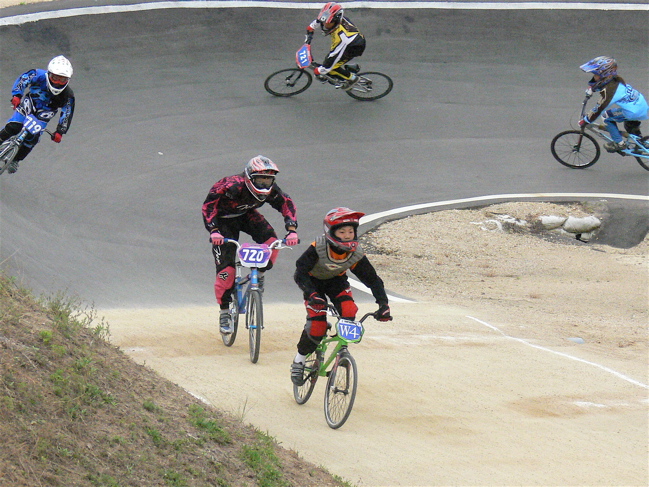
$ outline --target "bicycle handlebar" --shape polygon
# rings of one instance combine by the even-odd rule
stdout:
[[[340,319],[341,317],[334,305],[328,303],[327,306],[327,310],[331,312],[332,316],[336,318]],[[378,310],[377,311],[371,312],[366,313],[360,320],[356,320],[362,324],[367,318],[371,316],[373,317],[378,321],[380,321],[377,316]],[[387,321],[392,321],[392,317]]]
[[[292,246],[286,245],[286,239],[279,239],[268,245],[268,249],[291,249],[292,251]],[[241,248],[242,244],[235,239],[225,238],[223,240],[224,244],[229,243],[236,245],[237,249]],[[299,239],[297,243],[300,243]]]

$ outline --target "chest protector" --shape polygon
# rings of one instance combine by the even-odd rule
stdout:
[[[325,236],[319,236],[315,242],[315,249],[319,258],[314,268],[310,271],[310,275],[317,279],[324,280],[330,279],[343,274],[356,263],[363,258],[365,254],[360,245],[358,246],[356,251],[351,253],[345,258],[341,260],[331,258],[329,254],[327,242]]]

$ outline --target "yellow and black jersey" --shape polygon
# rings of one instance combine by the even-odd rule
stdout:
[[[335,69],[348,62],[355,57],[361,56],[365,48],[365,38],[356,26],[350,21],[347,18],[343,17],[340,23],[328,34],[331,38],[331,44],[330,51],[323,62],[320,70],[323,75]],[[311,32],[319,25],[316,20],[307,28],[307,32]]]

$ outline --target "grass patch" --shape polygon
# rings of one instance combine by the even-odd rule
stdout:
[[[109,329],[92,308],[61,294],[48,298],[36,298],[13,279],[0,274],[0,434],[4,441],[0,453],[0,485],[83,485],[107,487],[185,486],[190,487],[219,486],[296,486],[343,486],[347,484],[282,448],[271,438],[238,420],[202,403],[182,389],[133,361],[107,341]]]

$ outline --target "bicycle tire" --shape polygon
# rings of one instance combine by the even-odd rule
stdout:
[[[644,169],[649,171],[649,159],[640,157],[635,157],[636,160]],[[640,141],[645,148],[649,148],[649,136],[648,136],[641,138]]]
[[[234,344],[236,337],[238,329],[239,313],[239,305],[236,287],[232,292],[232,300],[229,307],[229,311],[232,317],[233,321],[233,328],[232,333],[227,335],[221,334],[222,340],[225,346],[230,347]]]
[[[10,164],[13,160],[19,148],[11,139],[10,139],[0,144],[0,174],[4,173],[8,168]]]
[[[295,401],[300,405],[304,404],[308,401],[312,394],[319,376],[320,361],[318,359],[317,353],[307,354],[305,361],[305,369],[304,374],[305,382],[300,387],[293,383],[293,390]]]
[[[393,87],[393,80],[388,76],[378,72],[367,72],[357,74],[361,78],[350,90],[344,91],[352,98],[362,101],[371,101],[379,99],[390,93]]]
[[[250,290],[247,298],[246,327],[249,333],[249,337],[250,359],[253,364],[258,362],[261,340],[261,334],[263,327],[263,313],[262,296],[260,290]]]
[[[570,130],[559,133],[555,136],[551,143],[551,152],[555,159],[564,166],[574,169],[583,169],[591,166],[597,162],[601,153],[600,148],[594,137],[579,130]]]
[[[311,86],[313,79],[311,73],[303,69],[293,68],[289,68],[278,71],[268,76],[264,83],[264,87],[269,94],[280,97],[287,97],[296,95],[303,92]]]
[[[330,428],[335,429],[340,428],[347,420],[352,410],[357,390],[357,367],[354,359],[347,351],[338,355],[329,375],[325,392],[324,407],[326,421]]]

